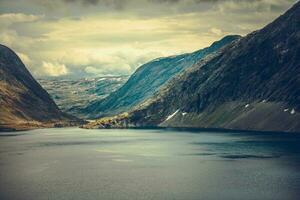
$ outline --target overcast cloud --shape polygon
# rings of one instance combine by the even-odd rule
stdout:
[[[244,35],[262,27],[276,18],[294,4],[297,0],[0,0],[0,42],[16,51],[31,72],[36,76],[92,76],[130,74],[140,65],[152,59],[159,57],[194,51],[207,46],[228,34],[237,34]]]

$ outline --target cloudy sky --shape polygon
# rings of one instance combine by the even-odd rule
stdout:
[[[298,0],[0,0],[0,43],[12,48],[20,57],[29,69],[36,77],[49,76],[96,76],[126,74],[130,74],[142,64],[154,58],[194,51],[207,46],[226,35],[231,34],[237,34],[244,35],[262,27],[276,18],[294,4]]]

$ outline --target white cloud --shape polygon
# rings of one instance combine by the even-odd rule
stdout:
[[[68,73],[68,69],[67,68],[64,64],[56,63],[47,62],[43,61],[42,66],[43,69],[46,74],[50,76],[57,76],[66,75]]]
[[[115,2],[124,2],[124,7],[118,10],[106,8],[103,3],[109,0],[86,0],[100,2],[96,5],[77,3],[65,3],[61,0],[47,0],[43,1],[31,0],[22,0],[17,2],[10,0],[1,0],[1,10],[11,13],[0,14],[0,42],[16,51],[20,57],[34,75],[41,76],[77,75],[84,76],[90,75],[121,74],[130,74],[139,66],[152,59],[159,57],[194,51],[207,46],[226,35],[231,34],[239,34],[244,35],[254,30],[261,28],[281,14],[297,0],[245,0],[241,1],[235,0],[184,0],[180,1],[162,0],[143,0],[111,1]]]
[[[44,17],[43,15],[37,15],[18,13],[6,13],[4,14],[0,14],[0,25],[1,25],[3,29],[3,27],[8,26],[14,23],[23,22],[32,22],[40,19]]]
[[[221,29],[213,28],[211,28],[210,31],[214,34],[218,36],[221,36],[223,33]]]
[[[0,16],[0,20],[4,20],[14,22],[25,22],[34,21],[39,19],[43,16],[32,15],[32,14],[29,15],[21,13],[8,13],[4,14],[1,14]]]

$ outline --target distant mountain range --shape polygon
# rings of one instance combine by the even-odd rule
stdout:
[[[50,96],[31,75],[17,55],[10,49],[0,44],[0,130],[19,130],[43,127],[53,127],[75,125],[81,124],[82,121],[65,113],[61,112]]]
[[[133,109],[113,117],[100,119],[87,125],[86,128],[143,127],[161,126],[166,127],[192,127],[238,129],[245,130],[274,131],[300,132],[300,11],[300,1],[289,10],[273,22],[265,27],[231,43],[217,51],[197,60],[193,66],[181,71],[178,75],[157,91],[148,99],[141,103]],[[133,75],[125,86],[113,94],[120,99],[116,102],[125,101],[122,105],[129,105],[123,98],[124,90],[135,83],[136,78],[147,66],[145,65]],[[143,80],[133,87],[136,91],[140,87],[147,91],[147,85],[153,90],[153,84],[150,80],[155,80],[157,76],[149,79],[146,75],[153,76],[152,70],[141,74]],[[144,91],[141,98],[138,94],[131,96],[139,100],[144,99]],[[184,57],[176,57],[177,61]],[[134,91],[127,91],[130,95]],[[101,105],[97,111],[101,112]],[[113,105],[112,109],[119,108]],[[172,69],[172,64],[167,71]],[[165,58],[167,60],[176,58]],[[162,61],[158,60],[153,63]]]
[[[177,74],[197,63],[202,58],[218,50],[235,40],[239,39],[242,36],[234,35],[224,37],[224,38],[219,41],[215,42],[211,46],[194,52],[181,55],[166,57],[156,59],[139,67],[136,71],[122,87],[114,92],[104,99],[98,100],[86,107],[83,111],[87,117],[94,118],[104,116],[111,116],[123,112],[132,108],[148,98],[152,97],[154,93],[158,91],[161,87]]]
[[[38,81],[47,91],[51,96],[62,111],[66,112],[75,116],[83,118],[87,118],[87,114],[84,113],[84,109],[86,106],[98,101],[106,97],[113,92],[121,87],[128,80],[129,76],[111,76],[107,77],[103,77],[85,78],[80,79],[60,78],[39,78]]]

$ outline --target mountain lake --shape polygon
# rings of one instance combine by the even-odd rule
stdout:
[[[94,199],[109,200],[121,199],[126,200],[142,200],[146,199],[165,200],[196,200],[200,199],[245,200],[259,199],[266,200],[299,199],[300,191],[300,135],[284,133],[238,132],[223,132],[210,130],[158,129],[126,129],[88,130],[76,128],[59,128],[55,129],[43,129],[20,132],[0,133],[0,199],[29,200],[39,199],[82,200],[90,200]]]

